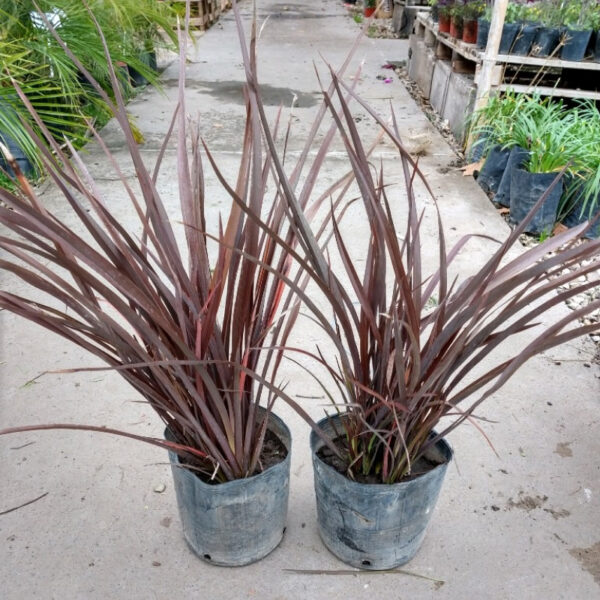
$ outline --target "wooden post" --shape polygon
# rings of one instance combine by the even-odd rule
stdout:
[[[495,0],[493,7],[488,39],[479,74],[474,110],[474,112],[484,107],[488,100],[492,84],[492,80],[500,44],[508,3],[509,0]],[[470,147],[473,140],[470,133],[466,148]]]

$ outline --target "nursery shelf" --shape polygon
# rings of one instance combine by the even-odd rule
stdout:
[[[482,62],[484,53],[474,44],[469,44],[451,37],[448,33],[439,33],[437,24],[433,22],[428,13],[421,12],[417,14],[415,26],[415,35],[435,40],[453,51],[462,57],[478,64]],[[588,60],[580,61],[568,61],[557,58],[497,54],[496,63],[516,64],[554,68],[564,68],[578,70],[600,71],[600,63]]]
[[[230,6],[230,0],[189,0],[190,8],[190,28],[207,29],[218,20],[221,12]],[[186,0],[159,0],[178,6],[181,10],[185,11]]]
[[[484,67],[484,52],[474,44],[469,44],[438,31],[438,26],[426,12],[419,12],[416,17],[411,45],[411,60],[420,66],[412,69],[412,76],[426,97],[433,93],[432,103],[435,107],[435,93],[439,88],[442,69],[436,69],[436,64],[441,61],[448,65],[444,71],[465,78],[462,88],[469,92],[462,116],[458,107],[443,118],[449,120],[453,131],[460,129],[459,123],[452,124],[453,118],[464,120],[464,116],[470,114],[476,104],[471,97],[472,92],[477,99],[490,91],[511,89],[518,92],[535,93],[546,96],[600,100],[600,76],[600,63],[589,60],[579,61],[569,61],[558,58],[499,54],[493,57],[491,72],[488,70],[487,88],[482,78]],[[419,54],[414,59],[412,53]],[[445,100],[437,104],[445,104]]]

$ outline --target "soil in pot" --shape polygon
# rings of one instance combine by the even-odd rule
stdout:
[[[257,475],[243,479],[212,485],[207,483],[192,470],[180,466],[179,458],[173,451],[169,453],[179,513],[185,539],[193,551],[202,559],[214,565],[231,566],[241,566],[259,560],[276,548],[282,539],[285,528],[289,490],[291,435],[284,422],[271,413],[269,417],[270,441],[267,445],[270,459],[274,464]],[[172,439],[167,430],[164,437]]]
[[[444,462],[439,455],[433,455],[420,457],[412,466],[412,474],[401,481],[409,481],[430,471]],[[346,476],[348,464],[338,456],[327,446],[323,446],[316,452],[319,459],[342,475]],[[381,484],[380,478],[374,474],[366,475],[358,472],[354,474],[354,481],[364,484]],[[333,442],[344,454],[348,454],[348,447],[347,440],[343,435],[334,439]]]
[[[509,54],[510,52],[516,37],[521,27],[520,23],[505,23],[503,27],[501,39],[499,49],[499,54]]]
[[[443,439],[431,448],[430,461],[438,464],[421,475],[395,484],[371,484],[352,481],[321,460],[317,454],[324,443],[313,430],[311,437],[319,533],[326,547],[341,560],[354,567],[373,570],[392,569],[409,561],[417,552],[424,538],[427,526],[435,506],[447,467],[452,457],[452,450]],[[328,418],[318,424],[329,435],[334,433]]]
[[[477,41],[477,47],[483,49],[486,47],[489,34],[490,21],[484,18],[478,18]]]
[[[566,29],[564,32],[564,45],[561,50],[561,57],[563,60],[576,61],[580,61],[584,59],[588,45],[589,44],[592,32],[591,30],[585,31]]]
[[[540,27],[537,33],[532,46],[531,54],[535,56],[544,57],[550,56],[556,48],[560,39],[560,32],[558,28]]]
[[[511,53],[515,55],[524,56],[528,55],[530,51],[540,26],[536,24],[529,24],[525,23],[522,26],[514,41],[512,48]]]
[[[510,207],[510,194],[512,175],[514,169],[523,167],[529,157],[529,152],[521,147],[517,146],[512,148],[511,148],[506,167],[499,185],[498,190],[494,198],[494,201],[502,206],[506,207]]]
[[[496,193],[502,179],[508,160],[510,153],[510,149],[503,149],[499,146],[492,147],[484,164],[478,176],[477,181],[481,188],[488,193]]]
[[[463,24],[463,33],[462,40],[466,43],[470,44],[474,44],[477,42],[478,26],[478,20],[465,20]]]
[[[451,20],[449,16],[447,15],[441,15],[440,13],[438,26],[440,34],[441,33],[448,33],[450,32]]]
[[[510,221],[518,225],[526,217],[535,204],[548,189],[556,178],[557,173],[530,173],[523,169],[515,168],[512,173],[510,193]],[[553,229],[557,216],[558,206],[563,192],[563,182],[559,181],[550,192],[544,202],[534,215],[527,228],[527,232],[537,234],[549,234]]]

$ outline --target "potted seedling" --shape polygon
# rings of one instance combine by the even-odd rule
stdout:
[[[518,33],[521,29],[521,21],[523,6],[510,1],[507,7],[498,53],[503,54],[509,54],[511,51]]]
[[[503,174],[494,197],[494,202],[505,207],[510,206],[510,192],[513,173],[516,169],[523,168],[529,159],[531,142],[530,133],[531,133],[530,122],[536,122],[545,115],[545,107],[550,100],[542,101],[539,96],[515,95],[510,93],[501,101],[507,103],[516,109],[510,116],[509,120],[498,119],[490,122],[490,126],[494,131],[494,135],[504,151],[509,150],[509,154]],[[561,117],[560,111],[558,111],[557,118]]]
[[[560,47],[561,30],[564,20],[565,9],[567,3],[562,0],[547,0],[542,3],[541,20],[541,25],[535,38],[532,47],[532,55],[542,57],[554,56]]]
[[[449,32],[450,36],[461,41],[463,33],[463,23],[464,5],[462,0],[458,0],[452,7],[450,13],[451,17],[450,26],[450,30]]]
[[[463,42],[470,44],[475,44],[477,41],[478,30],[477,32],[478,22],[478,18],[484,13],[485,7],[483,0],[470,0],[465,3],[463,10]]]
[[[539,3],[521,5],[520,14],[520,27],[511,49],[511,54],[525,56],[529,54],[540,27],[539,17],[540,11],[540,7]]]
[[[567,227],[573,227],[588,220],[594,222],[584,236],[596,238],[600,236],[600,222],[597,216],[600,211],[600,153],[597,140],[600,133],[600,113],[593,102],[588,100],[583,102],[572,110],[576,111],[576,120],[573,126],[573,139],[578,141],[573,148],[574,155],[572,163],[571,172],[565,196],[565,206],[561,208],[561,213],[565,214],[563,222]]]
[[[440,33],[450,33],[451,22],[453,5],[454,5],[454,0],[439,0],[438,5],[439,20],[438,24],[438,28]]]
[[[493,194],[497,193],[507,166],[511,150],[507,146],[512,138],[511,129],[517,116],[524,106],[526,97],[515,93],[509,90],[503,94],[492,96],[484,107],[475,113],[472,118],[472,136],[483,149],[483,153],[487,157],[478,176],[477,181],[484,191]]]
[[[595,4],[591,10],[589,15],[590,21],[593,31],[592,39],[590,44],[592,53],[594,58],[595,62],[600,62],[600,5]]]
[[[363,249],[343,233],[342,213],[333,209],[331,216],[336,253],[321,251],[312,240],[309,227],[299,232],[310,252],[311,275],[322,291],[330,310],[313,314],[335,349],[332,356],[318,348],[311,354],[333,381],[313,375],[332,404],[331,412],[311,434],[319,532],[325,545],[344,562],[363,569],[390,569],[408,561],[418,549],[434,507],[444,473],[453,455],[444,437],[465,421],[518,370],[528,358],[553,346],[595,330],[598,325],[570,327],[581,317],[600,305],[600,300],[538,329],[534,339],[508,357],[502,350],[503,342],[537,324],[544,313],[573,295],[597,285],[600,243],[573,244],[585,226],[558,235],[513,259],[509,254],[539,207],[540,201],[474,275],[459,282],[451,278],[452,263],[470,236],[447,248],[440,219],[436,267],[424,273],[421,240],[422,217],[412,184],[423,176],[400,142],[400,132],[353,93],[351,87],[336,78],[336,95],[324,94],[346,147],[369,236]],[[404,178],[404,189],[389,188],[382,171],[371,164],[345,99],[348,94],[376,120],[399,151]],[[396,194],[406,202],[407,220],[400,224],[388,195]],[[576,286],[558,294],[554,293],[568,280]],[[580,283],[579,276],[595,273],[590,282]],[[324,443],[327,436],[336,449]],[[309,374],[320,372],[307,366]],[[351,257],[362,256],[360,264]]]
[[[364,7],[364,16],[368,18],[373,16],[375,12],[377,5],[377,0],[365,0]]]
[[[574,154],[572,150],[578,142],[573,135],[574,112],[565,110],[561,102],[555,103],[549,101],[539,105],[540,109],[529,114],[523,112],[517,119],[520,138],[530,140],[527,159],[522,167],[513,170],[510,187],[510,220],[514,223],[520,223],[531,211],[533,206],[538,204],[538,199],[543,195],[544,201],[530,220],[526,230],[532,233],[547,235],[551,233],[558,215],[558,209],[563,190],[563,179],[557,180],[557,176],[568,168]]]
[[[429,6],[431,7],[430,14],[431,18],[434,23],[438,23],[439,19],[439,0],[429,0]]]
[[[593,28],[593,21],[592,12],[597,6],[596,0],[583,0],[580,2],[571,2],[565,13],[564,28],[563,32],[564,44],[561,50],[561,58],[564,60],[579,61],[584,60],[591,37]]]
[[[478,18],[477,35],[477,47],[481,49],[485,49],[487,45],[487,41],[489,36],[489,30],[490,26],[492,9],[492,5],[490,0],[485,1],[486,6],[482,15]]]

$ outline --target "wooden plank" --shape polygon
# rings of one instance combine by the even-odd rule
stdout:
[[[567,61],[560,59],[528,56],[504,55],[497,55],[497,61],[506,63],[548,67],[566,68],[580,70],[587,70],[600,71],[600,63],[589,61]]]
[[[530,94],[534,92],[544,96],[551,96],[567,98],[587,98],[596,100],[600,100],[600,92],[590,91],[591,90],[571,89],[553,87],[500,84],[497,89],[502,91],[511,90],[517,92]]]

